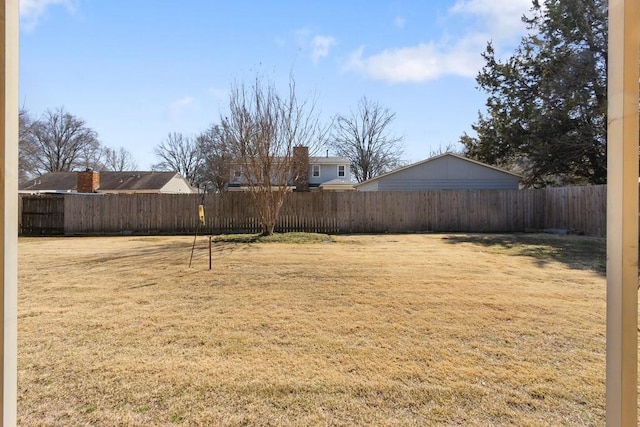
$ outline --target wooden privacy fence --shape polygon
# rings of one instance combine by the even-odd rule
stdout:
[[[606,186],[588,186],[522,190],[443,190],[419,192],[345,192],[291,193],[282,208],[276,230],[280,232],[300,231],[330,233],[437,232],[512,232],[560,229],[585,235],[604,236],[606,229]],[[65,234],[70,235],[101,234],[193,234],[198,227],[198,208],[203,195],[139,194],[69,194],[65,195],[21,195],[21,233],[25,235]],[[204,196],[206,223],[199,232],[209,234],[234,233],[258,233],[260,226],[250,193],[223,193]]]
[[[24,235],[63,235],[65,231],[64,216],[64,196],[60,195],[51,195],[44,197],[22,197],[19,204],[20,216],[20,233]]]

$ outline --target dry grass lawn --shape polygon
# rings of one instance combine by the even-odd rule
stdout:
[[[605,396],[605,313],[604,240],[574,236],[524,235],[422,235],[334,236],[330,242],[304,243],[214,242],[214,269],[208,270],[207,237],[199,237],[192,268],[187,268],[193,237],[24,238],[19,241],[19,423],[25,426],[75,426],[79,425],[292,426],[422,426],[426,425],[505,426],[604,425]]]

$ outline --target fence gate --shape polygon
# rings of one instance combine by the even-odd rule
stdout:
[[[41,195],[39,196],[22,196],[22,202],[20,232],[21,236],[64,235],[64,195]]]

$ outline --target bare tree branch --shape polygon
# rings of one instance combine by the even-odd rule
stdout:
[[[104,170],[123,172],[121,171],[133,171],[137,169],[137,164],[131,153],[123,147],[121,147],[117,150],[106,147],[104,151]]]
[[[388,109],[382,107],[376,102],[370,101],[364,96],[359,102],[357,110],[352,112],[348,115],[337,115],[335,119],[335,126],[329,145],[337,154],[350,160],[352,172],[358,182],[364,181],[386,172],[399,165],[400,159],[403,153],[402,138],[389,134],[389,127],[395,117],[395,113],[391,113]]]
[[[19,112],[19,181],[24,182],[36,176],[36,169],[34,163],[34,147],[30,137],[31,131],[34,121],[26,109],[22,108]]]
[[[90,154],[100,150],[100,144],[95,131],[87,127],[85,121],[67,112],[60,107],[54,110],[47,110],[40,119],[32,121],[26,113],[21,114],[22,127],[20,133],[20,155],[25,173],[33,175],[41,175],[48,172],[70,171],[76,168],[84,168],[91,160]]]
[[[154,165],[153,169],[157,170],[174,171],[179,173],[192,185],[198,184],[200,177],[199,175],[202,164],[202,157],[196,141],[192,138],[183,136],[181,133],[174,132],[168,134],[167,138],[158,145],[154,151],[160,162]]]
[[[231,170],[233,159],[224,129],[218,125],[212,125],[195,138],[202,157],[203,163],[201,175],[205,185],[217,192],[221,192],[226,191],[230,180]]]
[[[429,157],[439,156],[447,153],[451,153],[455,154],[464,155],[463,147],[458,146],[453,143],[449,143],[445,145],[440,145],[434,149],[430,149],[429,153]]]

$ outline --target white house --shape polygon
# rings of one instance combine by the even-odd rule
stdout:
[[[308,181],[310,191],[318,190],[327,191],[352,191],[354,183],[351,181],[350,164],[349,159],[342,157],[332,157],[327,156],[323,157],[309,157],[309,172]]]
[[[452,153],[446,153],[395,170],[355,185],[356,191],[417,191],[451,189],[518,189],[521,177],[517,174]]]
[[[307,180],[302,183],[303,189],[297,187],[301,183],[289,182],[288,184],[292,190],[303,191],[352,191],[354,184],[351,179],[350,163],[348,159],[344,157],[326,156],[322,157],[318,156],[308,156],[308,149],[305,147],[297,147],[294,156],[301,156],[299,162],[294,161],[294,164],[299,164],[306,169],[308,166]],[[249,189],[244,172],[241,167],[235,166],[231,168],[231,175],[228,187],[228,191],[246,191]],[[297,177],[304,174],[296,173]]]

